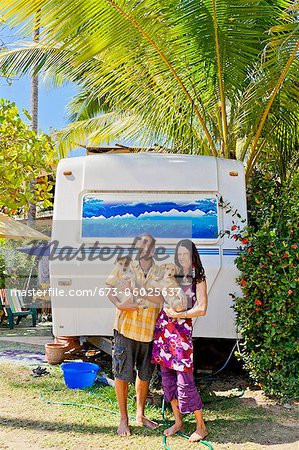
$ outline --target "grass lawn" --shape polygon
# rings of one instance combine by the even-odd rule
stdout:
[[[131,425],[132,437],[121,438],[116,435],[118,416],[112,412],[117,411],[113,387],[92,388],[93,394],[83,391],[69,390],[65,387],[60,367],[49,366],[50,375],[35,379],[31,375],[32,367],[0,361],[0,449],[54,449],[143,450],[147,449],[156,450],[163,448],[161,435],[163,429],[151,431],[136,425],[133,419]],[[247,390],[242,398],[225,398],[225,395],[232,393],[222,382],[222,389],[217,381],[213,388],[214,392],[218,389],[218,397],[204,389],[201,394],[206,403],[204,414],[209,433],[208,440],[215,450],[229,449],[234,450],[273,449],[285,450],[298,449],[298,429],[296,419],[296,404],[292,402],[292,409],[265,402],[261,391]],[[172,450],[201,448],[208,449],[200,443],[192,444],[182,437],[176,436],[166,440]],[[102,408],[106,411],[85,407],[65,406],[47,403],[41,399],[41,394],[47,399],[91,404]],[[161,419],[161,413],[159,408],[151,406],[148,410],[148,416],[154,419]],[[189,435],[195,426],[192,415],[186,417],[185,433]],[[134,415],[134,390],[130,389],[130,414]],[[48,392],[52,389],[59,389],[59,391]],[[166,415],[170,418],[169,411]]]

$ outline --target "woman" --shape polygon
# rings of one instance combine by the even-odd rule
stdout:
[[[194,243],[187,239],[183,239],[177,245],[175,255],[175,262],[179,269],[178,280],[188,299],[188,307],[186,311],[177,312],[172,309],[163,309],[158,317],[155,329],[152,362],[160,365],[165,401],[170,401],[175,419],[175,424],[163,432],[167,436],[171,436],[182,429],[182,414],[194,413],[196,421],[196,430],[188,439],[193,442],[204,439],[207,433],[202,414],[202,403],[194,381],[193,370],[192,317],[205,316],[207,307],[207,290],[204,270],[198,253]]]

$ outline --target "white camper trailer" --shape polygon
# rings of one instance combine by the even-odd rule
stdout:
[[[52,236],[52,255],[50,263],[50,277],[54,335],[89,336],[113,336],[114,307],[107,298],[105,280],[113,268],[116,256],[115,249],[130,250],[134,237],[143,232],[151,233],[156,239],[158,248],[162,248],[169,262],[173,262],[175,245],[182,238],[190,238],[196,244],[207,276],[209,302],[207,316],[194,319],[194,337],[219,338],[236,338],[236,331],[230,293],[239,291],[234,281],[238,273],[234,263],[239,244],[226,236],[219,237],[221,231],[232,227],[232,213],[219,206],[219,197],[230,204],[246,220],[246,200],[243,164],[237,161],[203,156],[143,152],[145,153],[97,154],[60,160],[57,171]]]

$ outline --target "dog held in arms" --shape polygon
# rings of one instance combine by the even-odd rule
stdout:
[[[119,255],[116,260],[114,269],[105,282],[117,289],[117,296],[120,302],[123,303],[125,302],[129,304],[133,303],[137,306],[141,308],[147,308],[149,303],[150,302],[146,301],[141,297],[134,295],[134,289],[138,287],[134,279],[134,275],[132,263],[132,258],[128,255]]]
[[[178,269],[176,265],[172,263],[164,264],[160,267],[161,274],[161,278],[155,278],[151,284],[153,288],[159,288],[165,300],[164,307],[171,308],[178,312],[186,310],[187,306],[187,297],[182,289],[179,285],[175,278],[178,273]]]
[[[106,283],[116,288],[117,290],[117,296],[120,302],[124,302],[125,301],[133,303],[133,297],[132,293],[128,294],[128,290],[124,288],[128,284],[132,285],[133,274],[132,265],[132,258],[128,255],[119,255],[116,259],[115,263],[115,267],[107,279]]]

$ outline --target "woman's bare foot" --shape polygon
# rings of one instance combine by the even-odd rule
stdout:
[[[207,435],[208,434],[207,431],[206,427],[202,427],[204,428],[197,428],[195,432],[189,437],[189,441],[193,442],[197,442],[204,439]]]
[[[177,432],[182,430],[183,426],[183,422],[175,422],[172,426],[164,431],[164,435],[167,436],[171,436],[176,434]]]
[[[120,422],[117,432],[118,435],[121,436],[130,436],[131,434],[128,423],[128,420],[126,419],[121,419]]]
[[[149,419],[144,416],[136,416],[136,422],[140,425],[144,426],[149,429],[155,429],[159,427],[159,424]]]

